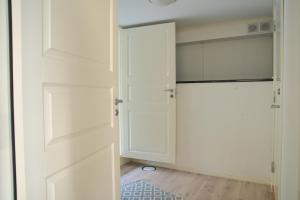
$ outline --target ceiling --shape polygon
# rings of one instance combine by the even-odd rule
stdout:
[[[211,23],[233,20],[239,20],[260,17],[267,17],[272,16],[272,0],[179,0],[175,3],[166,7],[162,7],[151,4],[146,0],[119,0],[119,25],[124,27],[157,22],[162,21],[177,21],[177,26],[182,27]]]

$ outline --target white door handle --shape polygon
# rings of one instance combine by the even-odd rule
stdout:
[[[123,103],[123,100],[121,99],[115,98],[114,104],[117,106],[118,104]]]
[[[166,89],[163,91],[174,93],[174,89]]]
[[[273,104],[274,105],[271,105],[272,110],[273,109],[277,109],[280,108],[280,105]]]

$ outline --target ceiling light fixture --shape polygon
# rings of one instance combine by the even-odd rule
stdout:
[[[171,4],[176,2],[176,0],[148,0],[149,2],[155,5],[162,6],[167,6]]]

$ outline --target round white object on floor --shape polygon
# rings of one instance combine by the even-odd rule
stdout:
[[[156,169],[156,167],[152,166],[143,166],[142,169],[144,171],[155,171]]]

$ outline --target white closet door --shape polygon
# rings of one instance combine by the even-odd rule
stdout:
[[[113,114],[113,102],[114,96],[117,92],[116,83],[117,78],[115,58],[116,52],[115,44],[117,31],[115,6],[116,0],[27,0],[21,3],[22,17],[22,72],[18,70],[23,79],[23,97],[22,102],[24,109],[25,160],[26,168],[26,186],[27,200],[119,200],[119,154],[116,119]],[[22,99],[16,99],[19,103]]]
[[[120,58],[120,96],[123,101],[120,105],[122,146],[122,154],[124,157],[163,162],[175,162],[176,120],[176,96],[175,92],[176,88],[175,75],[175,23],[168,23],[166,24],[154,25],[120,30],[120,39],[121,47]]]

